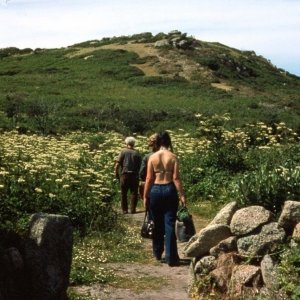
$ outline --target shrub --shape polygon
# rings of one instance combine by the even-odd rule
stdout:
[[[275,168],[273,167],[269,168],[265,165],[262,165],[257,171],[249,172],[242,175],[237,181],[232,193],[232,196],[239,201],[242,206],[255,205],[259,205],[263,206],[276,214],[280,212],[283,204],[286,200],[291,199],[295,200],[300,199],[300,167],[290,168],[281,167]]]
[[[300,288],[299,284],[300,280],[300,241],[298,240],[293,248],[287,248],[282,254],[280,258],[279,271],[279,280],[282,288],[292,300],[300,299]]]
[[[112,208],[112,198],[114,194],[114,184],[111,172],[114,161],[112,152],[107,153],[105,145],[107,141],[104,137],[100,138],[94,135],[86,135],[82,140],[75,134],[61,140],[56,138],[21,135],[15,133],[3,135],[1,143],[0,176],[0,227],[9,229],[20,230],[27,217],[34,213],[39,212],[63,214],[69,216],[74,227],[84,233],[91,230],[96,230],[103,232],[111,230],[115,225],[117,214]],[[97,149],[93,149],[96,142],[99,143]]]

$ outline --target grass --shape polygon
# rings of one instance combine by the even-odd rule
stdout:
[[[71,284],[86,284],[96,282],[106,283],[111,281],[115,278],[115,274],[110,269],[105,267],[110,263],[127,262],[133,263],[136,262],[144,262],[148,260],[147,252],[145,252],[142,243],[142,238],[138,235],[139,231],[137,227],[127,223],[125,223],[130,221],[119,221],[119,230],[116,230],[109,233],[99,234],[95,233],[82,239],[78,237],[76,238],[73,252],[73,262],[71,276]]]
[[[122,50],[94,49],[94,52],[75,56],[78,50],[116,43],[123,44],[133,40],[146,45],[160,38],[168,38],[167,34],[154,37],[148,34],[131,37],[107,38],[101,41],[85,42],[63,49],[41,49],[31,52],[27,50],[25,55],[14,48],[12,53],[0,51],[0,129],[5,130],[16,129],[20,132],[26,133],[35,132],[47,135],[65,133],[75,130],[83,132],[116,131],[124,134],[147,133],[163,129],[177,130],[181,127],[194,136],[197,132],[198,122],[194,115],[199,112],[205,116],[222,115],[230,112],[231,119],[226,126],[230,128],[240,127],[246,129],[246,123],[262,121],[268,126],[284,121],[288,127],[300,132],[299,111],[299,78],[275,68],[264,58],[257,56],[251,52],[244,52],[216,43],[197,42],[194,49],[182,50],[172,49],[173,60],[169,60],[169,68],[158,67],[162,76],[145,76],[139,67],[151,58],[140,58],[137,53]],[[89,285],[95,283],[119,287],[131,285],[134,290],[157,285],[157,278],[145,276],[136,279],[130,276],[124,276],[112,270],[109,264],[128,263],[150,263],[151,253],[145,249],[139,236],[139,229],[136,225],[123,220],[116,232],[89,235],[83,239],[76,237],[75,242],[71,281],[72,285]],[[188,206],[198,225],[197,229],[202,228],[212,218],[220,206],[210,203],[197,200]],[[181,77],[173,70],[180,70],[179,61],[186,59],[199,63],[199,71],[190,81]],[[200,188],[215,191],[224,175],[212,172],[207,174],[219,180],[199,180]],[[228,92],[211,87],[211,82],[223,82],[235,88]],[[89,295],[78,296],[70,289],[70,299],[91,299]],[[162,56],[169,59],[170,48],[158,52]],[[183,173],[192,173],[190,169]],[[95,141],[95,145],[103,142]],[[216,161],[212,155],[212,163]]]
[[[258,121],[272,122],[276,119],[284,121],[291,127],[295,129],[299,127],[298,102],[299,78],[295,76],[283,75],[265,59],[246,52],[236,50],[219,44],[201,43],[201,50],[172,51],[174,59],[168,65],[176,64],[184,58],[200,64],[212,78],[208,79],[199,73],[198,80],[188,81],[173,73],[169,73],[159,76],[145,76],[139,67],[151,58],[140,58],[137,53],[122,50],[100,49],[96,47],[111,43],[131,41],[129,36],[111,39],[105,39],[94,44],[87,42],[67,48],[38,50],[25,55],[17,54],[0,58],[0,108],[3,112],[0,116],[0,127],[8,129],[17,126],[27,130],[44,133],[63,132],[74,130],[89,130],[110,129],[125,133],[134,132],[148,132],[171,125],[174,129],[183,127],[192,131],[195,127],[194,114],[200,112],[207,115],[232,113],[232,126],[241,126],[247,122]],[[211,87],[210,82],[223,80],[235,87],[230,93]],[[93,52],[74,56],[84,46],[95,47]],[[252,70],[256,75],[238,74],[236,67]],[[157,39],[147,34],[143,43]],[[41,116],[47,127],[42,128],[40,122]],[[159,55],[169,55],[170,50],[165,50]],[[8,114],[8,110],[12,113],[14,120]],[[214,71],[214,65],[219,66]],[[141,38],[140,34],[134,38]]]
[[[69,290],[70,299],[79,300],[92,299],[88,294],[82,295],[76,292],[76,287],[82,285],[100,284],[104,285],[108,285],[115,288],[126,288],[130,287],[131,290],[138,292],[149,289],[154,289],[159,288],[166,283],[166,279],[159,277],[145,274],[141,272],[129,274],[125,268],[123,271],[121,263],[128,263],[132,264],[139,263],[153,263],[151,252],[144,244],[139,234],[139,225],[129,219],[124,219],[119,222],[119,229],[109,233],[101,234],[96,233],[82,238],[76,236],[73,251],[73,260],[70,281],[71,284]]]

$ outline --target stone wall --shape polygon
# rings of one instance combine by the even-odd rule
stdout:
[[[72,258],[73,236],[72,226],[67,216],[44,214],[40,213],[32,216],[30,221],[28,236],[22,239],[13,233],[3,233],[0,237],[0,300],[6,300],[10,299],[19,300],[60,300],[67,299],[67,291]]]
[[[253,206],[237,209],[236,202],[228,203],[215,217],[211,223],[190,239],[184,250],[185,255],[192,258],[191,273],[194,283],[207,275],[211,278],[211,286],[207,288],[212,292],[221,295],[225,299],[259,299],[288,299],[286,295],[279,289],[277,265],[277,257],[282,245],[289,243],[289,247],[293,247],[293,239],[300,237],[300,201],[286,201],[280,216],[277,221],[271,212],[260,206]]]

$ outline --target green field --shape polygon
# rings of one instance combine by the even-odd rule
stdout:
[[[143,154],[147,153],[147,137],[157,130],[169,130],[175,151],[179,158],[182,179],[191,212],[206,219],[211,218],[221,206],[233,200],[240,206],[261,205],[278,215],[285,200],[300,200],[300,148],[299,144],[300,122],[300,78],[275,67],[266,59],[250,51],[241,51],[216,43],[206,43],[177,32],[177,41],[186,41],[183,48],[173,44],[174,35],[144,33],[128,37],[105,38],[100,41],[88,41],[62,49],[22,49],[12,48],[0,49],[0,234],[17,233],[22,237],[27,233],[28,220],[33,213],[41,212],[68,215],[75,230],[74,254],[70,281],[74,286],[94,283],[122,285],[132,284],[130,278],[122,281],[105,264],[109,262],[144,262],[148,259],[143,250],[138,229],[120,215],[119,186],[113,172],[114,160],[121,149],[125,135],[134,135],[137,140],[136,148]],[[286,249],[281,257],[282,288],[292,297],[299,297],[299,254]],[[155,42],[163,39],[170,41],[167,46],[156,48]],[[144,281],[140,279],[134,288],[144,288]],[[1,239],[0,248],[7,241]]]
[[[263,121],[270,125],[282,121],[295,130],[299,131],[299,102],[300,78],[276,68],[266,59],[248,51],[239,51],[220,44],[191,40],[192,45],[187,49],[168,48],[156,49],[153,42],[162,37],[148,34],[86,42],[61,49],[24,49],[9,48],[0,50],[0,128],[7,129],[19,128],[22,132],[30,131],[44,133],[62,133],[74,130],[94,131],[103,130],[113,130],[124,133],[137,132],[143,133],[151,132],[160,128],[181,128],[194,130],[196,123],[194,115],[199,113],[209,116],[216,114],[230,113],[231,119],[228,125],[232,127],[242,126],[249,122]],[[188,61],[191,70],[188,77],[182,61]],[[229,86],[229,90],[212,87],[214,83]],[[156,69],[154,74],[145,72],[144,65]],[[138,49],[151,49],[151,52],[141,55]],[[164,64],[158,59],[162,58],[168,62]]]

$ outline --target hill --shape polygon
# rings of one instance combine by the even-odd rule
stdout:
[[[198,40],[178,31],[174,31],[167,34],[161,33],[154,36],[150,33],[146,33],[88,41],[59,49],[29,49],[5,48],[0,50],[0,128],[9,129],[17,127],[23,132],[30,131],[46,133],[56,133],[77,130],[95,131],[100,130],[114,130],[125,133],[132,132],[146,132],[164,128],[174,129],[178,128],[193,129],[196,123],[195,114],[201,113],[207,115],[230,113],[231,117],[231,126],[242,126],[246,123],[262,121],[270,125],[282,121],[299,132],[299,102],[300,78],[274,66],[270,61],[252,51],[242,51],[217,43],[210,43]]]

